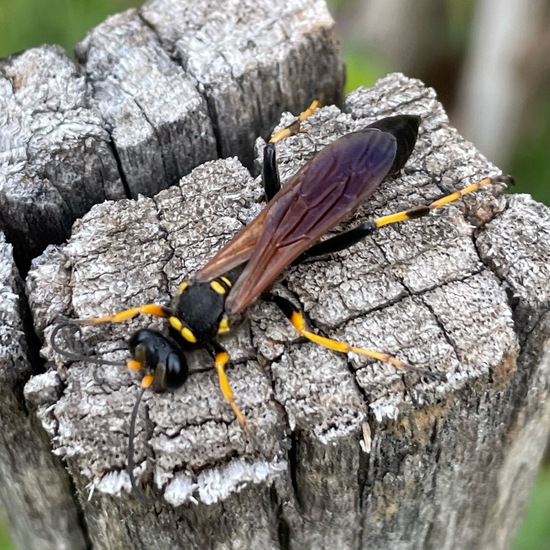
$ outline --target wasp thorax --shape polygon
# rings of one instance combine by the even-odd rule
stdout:
[[[187,283],[180,286],[180,293],[176,298],[172,308],[173,316],[169,320],[172,335],[187,346],[201,345],[213,341],[218,335],[228,332],[229,328],[225,314],[225,302],[230,286],[229,280],[224,276],[205,283]]]

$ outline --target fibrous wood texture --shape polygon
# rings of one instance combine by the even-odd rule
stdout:
[[[55,453],[64,459],[80,500],[88,536],[100,548],[481,548],[503,548],[508,541],[543,452],[549,429],[548,382],[549,239],[550,213],[525,196],[505,197],[497,186],[478,192],[423,219],[384,228],[368,239],[332,257],[288,270],[281,286],[303,304],[314,330],[364,346],[379,349],[446,375],[446,382],[428,381],[381,364],[337,354],[300,341],[275,306],[261,302],[252,307],[246,320],[225,343],[233,359],[228,375],[254,436],[244,434],[220,393],[208,353],[197,352],[192,359],[194,371],[186,385],[175,394],[147,394],[138,418],[134,473],[151,500],[146,507],[130,493],[126,464],[129,418],[139,387],[137,376],[121,367],[67,361],[54,354],[47,341],[58,314],[81,318],[97,316],[147,302],[167,303],[181,282],[262,208],[262,187],[235,158],[207,163],[158,196],[98,205],[77,223],[67,245],[49,248],[34,265],[26,284],[38,334],[46,340],[42,351],[51,370],[27,383],[26,398],[50,435]],[[357,221],[425,203],[483,177],[500,173],[451,127],[432,90],[395,74],[368,90],[357,90],[346,99],[343,109],[325,107],[304,123],[305,132],[279,144],[280,171],[284,179],[325,143],[384,116],[399,113],[419,114],[423,121],[415,152],[400,176],[385,182],[353,220]],[[95,348],[102,357],[124,360],[124,339],[139,326],[159,326],[160,322],[140,318],[129,323],[86,328],[81,343],[67,335],[65,346]]]
[[[0,226],[15,248],[16,260],[24,267],[51,242],[61,242],[69,233],[73,220],[84,214],[95,203],[124,196],[114,156],[109,145],[109,137],[99,113],[90,101],[88,86],[73,64],[59,47],[43,46],[0,61],[0,122],[2,137],[0,172]]]
[[[11,525],[14,538],[20,548],[68,548],[81,549],[86,548],[86,542],[78,516],[78,512],[69,477],[60,459],[51,453],[49,439],[34,414],[29,415],[25,407],[23,396],[23,386],[34,372],[31,348],[37,349],[24,298],[23,285],[13,259],[12,248],[0,232],[0,419],[2,426],[0,438],[0,500],[4,505],[6,515]],[[50,390],[55,386],[50,383]]]
[[[0,151],[0,227],[14,246],[17,262],[26,271],[31,260],[51,242],[60,243],[69,235],[72,223],[98,202],[143,194],[150,196],[174,183],[200,163],[216,158],[237,155],[247,166],[252,163],[254,140],[260,135],[266,136],[284,110],[298,111],[316,97],[326,103],[341,103],[344,72],[332,20],[322,0],[287,0],[278,3],[276,11],[267,0],[179,1],[156,0],[108,19],[76,46],[77,64],[68,58],[60,47],[46,46],[33,49],[0,61],[0,122],[3,130]]]
[[[342,102],[343,69],[332,21],[324,3],[318,0],[279,1],[276,11],[266,2],[156,2],[114,17],[92,31],[77,47],[77,62],[70,61],[61,48],[46,45],[0,60],[0,227],[11,246],[2,242],[0,269],[2,284],[0,362],[3,395],[0,405],[3,428],[0,453],[0,494],[20,548],[52,549],[89,547],[90,539],[82,513],[68,475],[60,459],[51,454],[51,442],[36,418],[34,409],[59,398],[65,387],[54,371],[26,385],[27,403],[23,398],[23,383],[42,367],[38,358],[39,344],[27,314],[15,263],[24,275],[32,259],[50,243],[60,243],[69,235],[73,221],[99,202],[143,193],[151,195],[177,181],[195,166],[220,155],[235,154],[250,163],[255,139],[276,123],[284,109],[297,110],[316,96],[329,104]],[[66,284],[60,272],[50,273],[52,286]]]

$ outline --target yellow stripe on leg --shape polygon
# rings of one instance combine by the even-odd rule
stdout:
[[[494,182],[492,178],[486,178],[478,182],[470,185],[460,190],[435,201],[430,204],[429,207],[430,209],[434,209],[444,205],[448,204],[457,200],[468,194],[478,190]]]
[[[246,418],[239,408],[235,401],[234,395],[229,383],[227,376],[224,369],[229,360],[229,355],[226,351],[216,353],[215,358],[215,366],[218,376],[221,391],[225,399],[232,409],[239,423],[244,430],[246,427]]]
[[[89,319],[77,320],[81,324],[88,324],[92,325],[110,322],[122,322],[133,318],[141,314],[149,315],[166,318],[170,316],[170,312],[165,307],[155,304],[147,304],[122,311],[112,315]]]
[[[154,375],[152,374],[148,374],[144,376],[141,382],[141,387],[144,388],[148,388],[153,384],[154,380]]]
[[[321,105],[318,100],[314,100],[308,108],[304,111],[290,124],[284,128],[278,131],[273,134],[269,141],[272,143],[276,143],[287,137],[300,133],[301,129],[301,123],[312,115]]]
[[[306,110],[301,113],[298,117],[300,121],[303,121],[310,117],[315,111],[321,107],[321,105],[320,101],[316,100],[314,100]]]
[[[412,217],[409,210],[404,211],[379,218],[374,221],[376,228],[379,228],[391,224],[411,219]]]
[[[427,215],[430,211],[458,200],[465,196],[495,182],[494,178],[486,178],[460,190],[443,197],[427,205],[420,205],[407,210],[381,217],[372,222],[378,228],[391,224],[411,219],[415,219]]]
[[[134,359],[129,359],[127,362],[127,367],[132,370],[141,370],[142,366],[142,362]]]
[[[388,354],[365,348],[356,347],[344,342],[339,341],[324,337],[312,332],[308,329],[302,314],[297,311],[293,311],[289,319],[291,323],[300,335],[315,343],[334,351],[345,353],[353,352],[365,356],[384,362],[389,363],[400,369],[404,369],[412,371],[424,376],[428,376],[433,379],[440,379],[438,374],[421,368],[415,367]]]
[[[290,321],[300,335],[315,343],[334,351],[345,353],[354,352],[358,354],[370,357],[381,361],[390,363],[399,368],[409,368],[408,364],[388,354],[365,348],[356,347],[346,343],[321,336],[308,330],[302,314],[298,312],[294,311],[290,319]]]

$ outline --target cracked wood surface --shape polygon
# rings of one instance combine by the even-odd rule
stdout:
[[[252,163],[254,142],[258,135],[266,136],[285,110],[298,111],[316,97],[326,103],[340,103],[344,72],[332,19],[323,0],[285,0],[274,7],[266,0],[247,2],[240,0],[156,0],[111,17],[90,32],[75,48],[77,62],[70,60],[59,46],[42,46],[0,60],[0,124],[3,132],[0,153],[0,226],[15,248],[16,261],[26,271],[31,260],[50,243],[60,243],[69,236],[72,223],[98,202],[143,194],[150,196],[175,183],[191,169],[211,159],[236,155],[247,165]]]
[[[89,537],[100,548],[258,548],[329,548],[503,548],[510,537],[542,455],[549,431],[548,380],[549,239],[539,238],[550,230],[549,210],[524,196],[502,196],[498,186],[480,191],[423,219],[387,227],[346,251],[287,271],[281,284],[301,302],[313,327],[325,334],[379,349],[447,375],[446,382],[425,381],[387,366],[342,355],[300,341],[275,306],[260,301],[226,343],[233,359],[228,375],[255,436],[247,439],[221,396],[208,354],[199,351],[193,358],[194,372],[184,387],[174,394],[146,395],[138,420],[135,475],[154,501],[146,508],[131,494],[125,469],[129,416],[140,385],[136,375],[121,367],[67,362],[54,355],[47,342],[57,315],[93,317],[154,300],[166,304],[184,278],[190,275],[262,207],[262,187],[235,158],[207,163],[154,197],[100,204],[75,225],[72,237],[65,246],[49,248],[35,263],[26,284],[37,333],[47,341],[42,351],[51,370],[26,384],[27,403],[38,415],[51,438],[55,453],[65,460],[81,502]],[[416,150],[399,177],[385,182],[353,220],[362,220],[426,202],[498,171],[452,128],[433,91],[400,75],[390,75],[370,90],[359,89],[347,98],[341,111],[333,106],[323,108],[303,125],[306,132],[279,144],[279,165],[283,180],[320,147],[344,134],[390,114],[415,113],[423,118]],[[107,357],[124,359],[124,340],[137,326],[160,326],[158,321],[140,319],[124,324],[85,328],[83,343]]]

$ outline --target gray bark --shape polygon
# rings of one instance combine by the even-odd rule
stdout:
[[[0,227],[14,246],[16,260],[25,272],[31,259],[37,255],[51,242],[60,243],[66,238],[75,219],[83,215],[95,203],[124,196],[115,160],[109,145],[109,136],[99,113],[90,102],[88,85],[60,47],[42,46],[0,61],[0,115],[1,119],[0,208]]]
[[[276,10],[265,0],[248,3],[238,0],[187,2],[156,1],[115,16],[97,27],[76,47],[77,63],[73,63],[59,47],[41,46],[0,61],[0,120],[2,127],[0,162],[0,227],[14,246],[17,263],[26,271],[32,259],[50,243],[61,243],[70,233],[72,223],[98,202],[143,194],[150,196],[173,184],[194,167],[214,158],[237,155],[248,166],[252,163],[254,142],[258,134],[265,137],[285,110],[297,111],[316,98],[328,104],[341,102],[344,73],[331,18],[322,0],[288,0],[278,3]]]
[[[257,302],[226,344],[233,360],[227,372],[253,435],[243,433],[221,395],[209,355],[201,350],[191,357],[193,373],[181,391],[163,395],[147,393],[138,416],[134,473],[150,499],[146,507],[132,495],[126,470],[129,418],[139,387],[138,376],[124,368],[124,339],[139,326],[163,326],[157,319],[87,328],[80,343],[67,336],[68,349],[95,348],[101,356],[120,360],[120,367],[68,361],[54,354],[48,341],[59,314],[85,319],[147,302],[168,303],[179,285],[262,208],[262,187],[244,166],[258,170],[262,142],[253,147],[255,137],[266,134],[285,108],[298,113],[313,98],[339,103],[343,73],[330,18],[322,1],[291,0],[279,3],[229,1],[184,3],[157,0],[112,18],[92,31],[77,47],[77,66],[56,47],[37,48],[0,62],[2,134],[0,225],[16,247],[15,256],[23,266],[49,243],[62,241],[74,219],[105,198],[135,197],[98,205],[77,222],[66,246],[51,246],[35,261],[26,282],[33,329],[9,245],[0,242],[0,365],[1,387],[0,493],[21,548],[364,548],[506,548],[539,464],[550,427],[548,376],[550,214],[527,196],[506,197],[498,184],[433,213],[429,218],[384,228],[365,241],[332,257],[288,270],[281,288],[301,302],[315,331],[386,352],[447,375],[446,382],[427,381],[387,366],[338,354],[301,341],[272,304]],[[279,148],[280,169],[284,179],[323,145],[382,116],[398,113],[420,113],[423,125],[415,152],[400,176],[385,182],[355,218],[354,222],[429,201],[498,170],[452,129],[433,91],[400,75],[391,75],[369,90],[354,91],[342,107],[325,107],[303,125],[307,133],[283,141]],[[29,378],[39,370],[36,337],[42,342],[47,371]],[[181,183],[152,196],[198,165]],[[240,157],[203,163],[207,160],[232,154]]]
[[[126,469],[129,417],[140,385],[137,375],[123,368],[125,338],[139,326],[162,326],[150,319],[86,328],[80,343],[67,335],[66,347],[95,348],[102,357],[119,358],[122,366],[100,366],[83,362],[70,363],[53,353],[48,341],[58,313],[84,319],[149,302],[168,303],[180,282],[190,275],[262,208],[262,187],[235,158],[207,163],[158,196],[97,205],[75,225],[71,239],[63,247],[50,247],[34,265],[27,280],[27,292],[49,370],[26,384],[27,402],[49,434],[55,454],[63,458],[80,500],[90,540],[99,548],[506,548],[542,456],[550,428],[548,334],[550,242],[550,212],[526,196],[504,197],[498,184],[434,212],[430,217],[384,228],[367,240],[324,260],[289,269],[284,278],[285,289],[301,302],[315,331],[386,352],[447,375],[444,382],[428,381],[381,364],[339,354],[300,341],[274,305],[259,301],[226,343],[233,360],[227,373],[254,436],[243,433],[220,393],[208,353],[198,352],[192,357],[193,373],[184,388],[172,394],[147,394],[139,413],[134,472],[151,501],[146,507],[132,494]],[[284,179],[319,148],[343,134],[392,113],[421,114],[422,126],[415,152],[400,176],[385,182],[353,220],[369,218],[427,202],[498,171],[452,128],[433,91],[400,75],[391,75],[369,90],[356,90],[345,102],[343,109],[325,107],[304,124],[305,132],[279,144],[280,171]]]
[[[15,265],[25,274],[30,263],[48,244],[61,242],[70,234],[72,223],[98,202],[143,194],[151,195],[176,182],[195,166],[220,155],[238,155],[250,163],[255,138],[277,122],[284,109],[298,110],[313,98],[336,104],[342,100],[343,69],[332,21],[323,2],[316,0],[279,2],[276,13],[267,2],[255,2],[252,7],[243,2],[186,2],[187,9],[162,13],[171,6],[149,3],[139,12],[132,10],[114,17],[92,31],[76,48],[78,61],[74,64],[58,46],[42,46],[0,61],[0,228],[15,251],[2,240],[1,259],[0,374],[3,382],[0,412],[4,427],[0,447],[0,495],[20,548],[86,548],[90,543],[86,522],[64,462],[50,451],[57,424],[42,426],[34,411],[59,398],[65,387],[54,370],[31,380],[26,387],[27,402],[23,397],[23,384],[42,367],[38,355],[39,346],[35,330],[31,324]],[[64,311],[69,304],[57,301],[64,298],[63,265],[56,274],[50,273],[51,291],[56,287],[59,295],[49,305],[53,311]],[[217,28],[223,18],[232,18],[232,26]],[[45,322],[35,307],[36,326]],[[190,40],[188,53],[178,37]],[[95,535],[94,539],[100,548],[103,544]]]
[[[23,385],[34,374],[29,349],[32,344],[32,330],[24,298],[23,285],[13,259],[12,248],[5,240],[4,235],[0,233],[0,417],[2,427],[0,438],[0,498],[11,526],[14,539],[21,549],[86,549],[86,541],[78,516],[79,507],[71,485],[71,481],[60,459],[52,454],[49,439],[34,414],[29,415],[25,408],[23,397]]]

